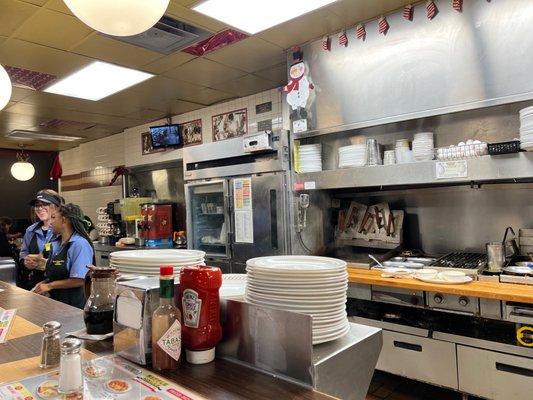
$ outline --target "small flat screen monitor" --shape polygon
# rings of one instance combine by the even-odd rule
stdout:
[[[171,125],[155,126],[149,128],[153,148],[179,147],[183,145],[182,136],[178,124],[173,124]]]

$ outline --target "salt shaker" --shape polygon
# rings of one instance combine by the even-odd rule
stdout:
[[[41,355],[40,368],[50,368],[59,365],[60,361],[60,332],[61,324],[56,321],[49,321],[42,326],[44,333],[43,340],[42,338]]]
[[[62,394],[70,394],[83,391],[83,382],[80,349],[81,351],[81,341],[78,339],[66,339],[61,344],[60,374],[58,391]]]

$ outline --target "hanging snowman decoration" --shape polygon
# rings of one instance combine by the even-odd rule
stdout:
[[[314,89],[314,85],[310,81],[307,75],[307,69],[303,60],[299,60],[291,66],[289,71],[290,81],[287,85],[283,87],[283,91],[287,93],[287,102],[291,108],[291,119],[293,120],[305,119],[307,115],[306,107],[312,90]]]

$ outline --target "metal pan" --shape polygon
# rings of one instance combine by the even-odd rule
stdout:
[[[396,267],[403,268],[416,269],[420,269],[424,268],[425,265],[421,263],[408,262],[390,261],[385,261],[387,262],[383,262],[383,265],[387,267]]]
[[[505,267],[502,269],[504,273],[515,275],[532,275],[533,277],[533,268],[532,268],[525,266],[507,266],[509,267]]]

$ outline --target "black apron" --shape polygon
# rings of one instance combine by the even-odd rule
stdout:
[[[19,278],[19,287],[25,288],[26,290],[30,290],[36,285],[45,279],[45,272],[41,270],[34,269],[30,269],[22,265],[20,269]],[[37,254],[41,253],[41,252],[38,246],[37,233],[33,231],[33,236],[30,242],[28,249],[28,254]],[[48,258],[50,251],[46,249],[46,244],[42,253],[44,258]],[[42,225],[38,225],[37,229],[41,229]],[[22,260],[21,264],[24,264]]]
[[[50,282],[60,280],[70,279],[70,272],[67,268],[67,262],[68,250],[70,246],[70,242],[67,242],[53,257],[49,257],[46,265],[45,272],[46,277]],[[58,289],[54,289],[50,291],[50,297],[53,299],[78,308],[83,309],[86,302],[86,300],[83,286],[78,288]]]

